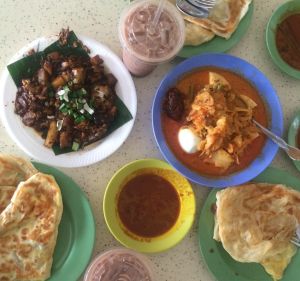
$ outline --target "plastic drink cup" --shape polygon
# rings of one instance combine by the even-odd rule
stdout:
[[[135,76],[144,76],[148,74],[159,64],[170,60],[175,57],[182,47],[184,43],[185,35],[185,28],[183,19],[177,8],[166,0],[164,2],[161,14],[156,25],[152,24],[159,4],[158,0],[138,0],[133,2],[125,9],[121,15],[119,25],[119,37],[123,50],[123,61],[128,70]]]
[[[89,266],[86,272],[84,277],[84,281],[113,281],[117,280],[140,281],[154,281],[153,274],[150,267],[150,261],[145,257],[131,250],[123,248],[116,248],[103,253],[97,256]]]

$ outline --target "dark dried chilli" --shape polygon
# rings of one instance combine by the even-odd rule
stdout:
[[[169,117],[174,120],[177,121],[181,120],[182,116],[184,112],[184,104],[183,97],[179,90],[177,88],[173,87],[174,88],[169,89],[167,93],[164,101],[163,108],[166,113],[168,116]]]

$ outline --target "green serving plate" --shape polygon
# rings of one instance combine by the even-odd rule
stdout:
[[[298,112],[297,112],[295,116],[290,125],[288,133],[288,144],[292,145],[293,146],[297,147],[297,145],[296,141],[298,132],[300,128],[300,111]],[[298,170],[300,171],[300,161],[294,160],[293,161],[293,162]]]
[[[254,8],[253,1],[249,6],[248,12],[241,21],[238,26],[236,30],[228,40],[219,36],[215,36],[212,40],[197,46],[184,46],[181,50],[176,56],[183,58],[188,58],[199,54],[206,53],[220,53],[225,52],[229,50],[239,42],[246,32],[251,22],[252,17]]]
[[[55,248],[51,273],[51,277],[46,281],[60,281],[64,280],[69,281],[75,281],[79,279],[88,264],[93,251],[95,236],[95,225],[92,211],[89,203],[84,193],[76,183],[70,178],[55,168],[39,163],[33,162],[34,166],[40,171],[54,176],[61,190],[63,202],[63,212],[61,222],[58,231],[57,243]]]
[[[198,234],[200,250],[207,266],[211,272],[215,277],[217,281],[273,281],[270,275],[268,275],[260,264],[254,263],[241,263],[234,260],[224,249],[221,243],[216,241],[213,238],[214,222],[214,215],[211,209],[212,205],[216,202],[216,194],[218,190],[212,190],[209,195],[201,211],[198,230]],[[285,172],[275,168],[270,167],[252,181],[256,182],[277,183],[284,184],[300,191],[300,179],[292,176]],[[300,280],[300,251],[298,251],[286,269],[282,278],[281,281],[295,281]]]
[[[277,49],[276,44],[276,33],[277,25],[288,15],[292,13],[300,12],[300,0],[296,0],[294,1],[290,1],[285,3],[278,7],[272,15],[268,23],[266,30],[266,42],[267,48],[271,57],[273,61],[282,71],[295,78],[300,80],[300,71],[292,67],[285,62],[281,57]]]

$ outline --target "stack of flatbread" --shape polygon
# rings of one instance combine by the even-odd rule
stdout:
[[[246,13],[247,13],[249,5],[252,0],[216,0],[215,6],[211,9],[208,18],[197,18],[189,16],[182,14],[184,18],[185,22],[186,32],[185,45],[199,45],[212,39],[216,35],[224,38],[229,39],[236,29],[239,23]],[[176,0],[170,0],[171,2],[176,3]]]
[[[264,184],[250,184],[233,187],[217,192],[217,208],[215,216],[215,224],[214,239],[221,241],[225,250],[236,260],[240,262],[253,262],[260,263],[275,281],[281,279],[284,271],[293,256],[296,252],[296,247],[289,241],[295,233],[296,229],[300,222],[300,192],[290,189],[283,185],[275,184]]]
[[[53,254],[63,207],[60,189],[55,180],[52,176],[40,173],[28,162],[20,158],[0,153],[0,281],[38,281],[46,280],[50,275]]]

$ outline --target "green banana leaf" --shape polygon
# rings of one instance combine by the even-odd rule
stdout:
[[[18,88],[21,84],[22,79],[31,78],[37,70],[41,67],[41,62],[44,57],[48,54],[55,51],[59,52],[65,55],[72,55],[90,56],[83,48],[80,44],[76,47],[73,46],[74,42],[78,42],[78,39],[73,31],[71,31],[68,37],[67,45],[61,46],[58,40],[53,43],[46,48],[42,51],[39,51],[31,55],[25,57],[7,66],[9,72],[13,80]],[[129,121],[133,118],[130,112],[126,106],[121,99],[117,96],[116,100],[117,114],[115,119],[109,128],[107,134],[108,135]],[[53,148],[53,152],[57,155],[65,153],[72,152],[72,149],[70,148],[61,149],[57,144]]]

